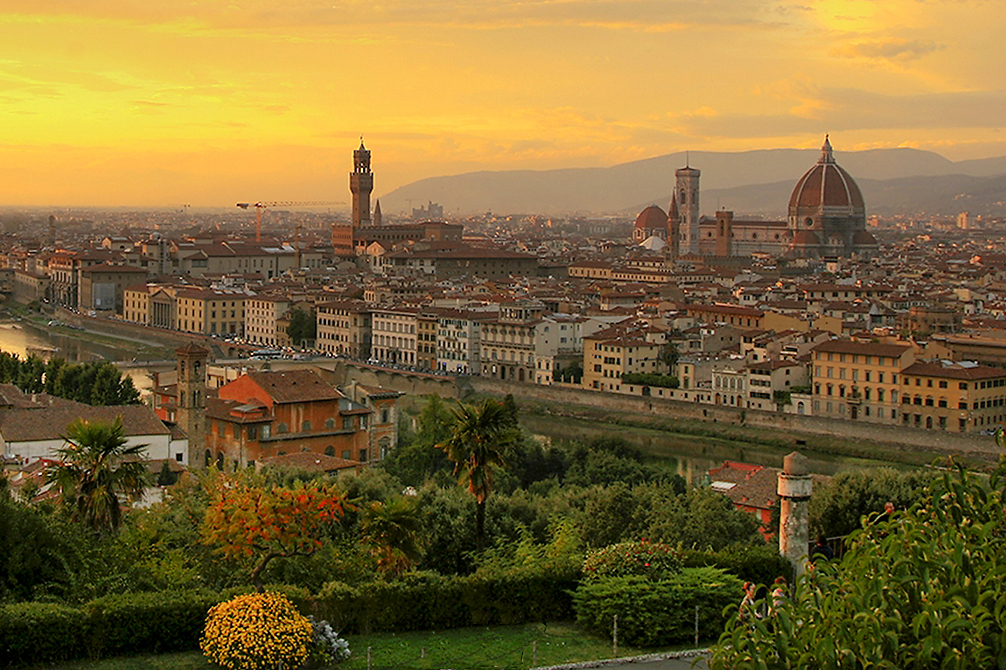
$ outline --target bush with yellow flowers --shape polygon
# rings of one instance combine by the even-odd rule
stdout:
[[[282,594],[268,592],[242,595],[217,605],[209,610],[203,636],[200,641],[200,648],[209,661],[230,670],[269,670],[281,668],[293,669],[302,666],[307,659],[312,641],[312,626],[309,620],[300,614],[289,600]]]

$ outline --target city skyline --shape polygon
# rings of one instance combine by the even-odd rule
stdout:
[[[1006,109],[1004,50],[996,30],[1001,23],[995,2],[935,0],[764,2],[752,0],[685,2],[575,0],[529,3],[489,0],[466,4],[385,2],[378,6],[340,0],[189,5],[131,0],[95,2],[10,0],[0,14],[0,99],[7,121],[0,130],[0,203],[7,205],[98,206],[223,206],[247,200],[347,200],[353,149],[362,133],[374,153],[374,197],[420,178],[468,171],[604,166],[681,151],[738,151],[778,147],[815,148],[829,131],[845,151],[901,146],[932,150],[953,160],[1006,155],[997,125]]]

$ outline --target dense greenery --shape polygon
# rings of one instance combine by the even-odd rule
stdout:
[[[724,564],[750,573],[756,560],[743,558],[763,545],[755,519],[734,509],[726,498],[706,488],[692,488],[671,471],[646,460],[622,440],[606,439],[552,445],[519,433],[515,405],[510,399],[494,404],[492,459],[491,489],[482,488],[484,547],[477,552],[478,490],[490,481],[487,473],[471,472],[473,432],[464,432],[465,417],[440,401],[430,401],[403,432],[400,450],[381,467],[331,477],[280,469],[223,474],[212,469],[187,473],[168,489],[165,502],[146,509],[124,509],[120,523],[86,523],[89,517],[63,501],[26,504],[0,488],[0,603],[46,602],[65,607],[33,610],[32,616],[53,616],[55,629],[81,615],[85,622],[77,638],[82,653],[97,655],[140,652],[121,635],[133,635],[150,649],[191,648],[206,609],[257,582],[282,585],[304,614],[313,613],[348,631],[477,625],[572,618],[572,594],[581,580],[585,552],[620,543],[665,543],[693,566],[721,565],[709,557],[734,552],[742,558]],[[465,434],[456,455],[462,486],[442,446]],[[53,661],[65,654],[57,645],[46,652]],[[157,632],[171,624],[178,635]]]
[[[624,383],[642,385],[646,386],[670,388],[675,389],[679,387],[679,381],[676,376],[655,374],[653,373],[624,373],[621,378]]]
[[[106,361],[93,361],[85,363],[69,363],[60,358],[52,359],[47,363],[33,356],[23,361],[17,356],[6,352],[0,352],[0,383],[13,383],[25,393],[45,393],[62,398],[93,405],[139,404],[139,394],[128,376],[123,376],[113,363]]]
[[[287,327],[286,332],[295,346],[300,346],[304,340],[313,340],[316,336],[316,328],[317,320],[315,315],[311,310],[295,309],[291,315],[290,322]]]
[[[863,520],[883,512],[885,503],[892,502],[898,510],[907,509],[926,496],[926,486],[936,479],[935,473],[922,471],[902,472],[888,468],[881,468],[868,471],[840,473],[821,486],[816,485],[810,503],[811,527],[811,537],[822,535],[829,537],[845,536],[862,526]]]
[[[847,551],[841,561],[819,562],[798,585],[796,597],[776,605],[773,618],[739,623],[736,617],[721,638],[709,664],[711,668],[732,670],[812,667],[835,668],[1002,668],[1006,662],[1006,593],[1001,586],[1006,569],[1006,519],[1002,513],[1006,502],[1006,459],[986,484],[960,469],[925,488],[921,499],[905,511],[897,511],[884,522],[869,524],[850,535]]]

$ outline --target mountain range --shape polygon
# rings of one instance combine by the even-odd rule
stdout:
[[[821,156],[818,150],[776,149],[733,153],[723,152],[682,152],[601,168],[574,168],[547,170],[482,171],[421,179],[380,196],[384,212],[406,211],[409,204],[441,203],[447,212],[465,214],[492,212],[499,214],[529,213],[546,214],[616,214],[632,216],[650,203],[667,209],[673,188],[675,170],[687,164],[701,170],[701,212],[711,215],[718,209],[730,209],[739,217],[746,215],[785,218],[789,196],[797,181]],[[836,161],[854,177],[863,192],[869,214],[955,215],[962,211],[994,217],[1006,215],[1006,156],[953,162],[934,152],[905,148],[849,152],[835,152]]]

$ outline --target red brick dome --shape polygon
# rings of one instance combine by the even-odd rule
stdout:
[[[791,213],[798,209],[805,211],[820,208],[832,208],[843,207],[861,211],[865,211],[865,203],[859,187],[851,176],[835,162],[830,143],[827,137],[822,148],[822,155],[817,164],[807,171],[797,183],[792,193],[789,205]]]
[[[658,229],[666,229],[668,222],[668,215],[658,206],[652,205],[647,207],[638,215],[634,225],[635,229],[651,230]]]

